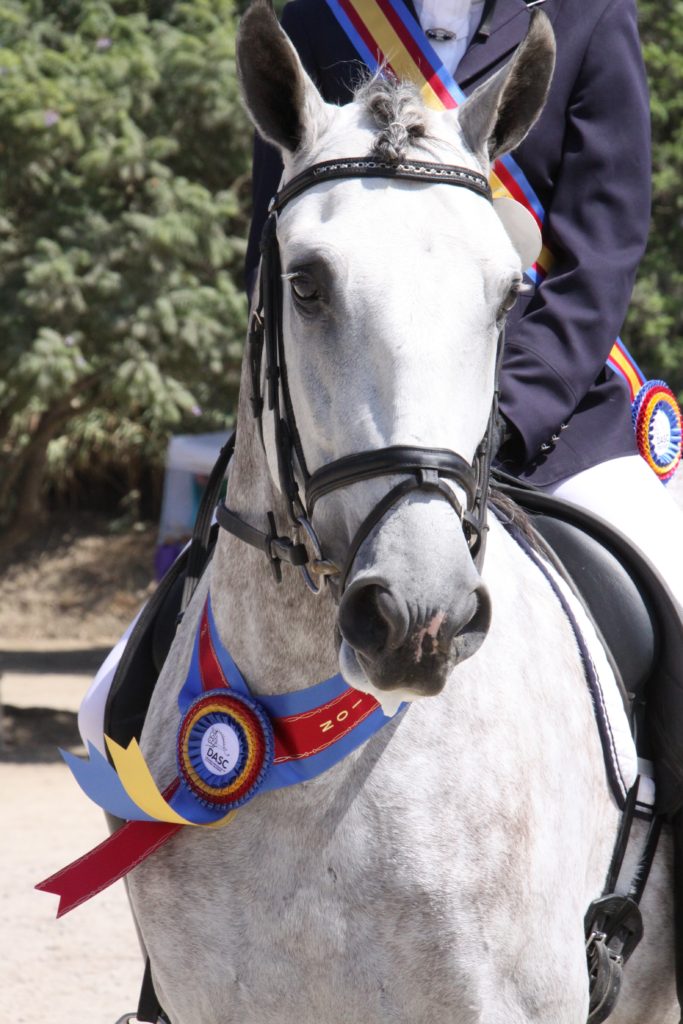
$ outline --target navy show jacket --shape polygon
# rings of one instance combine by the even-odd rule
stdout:
[[[540,485],[551,485],[597,463],[636,452],[628,390],[622,378],[604,365],[623,324],[638,265],[645,248],[649,226],[651,176],[649,102],[638,33],[635,0],[546,0],[543,7],[553,23],[557,42],[557,64],[548,100],[540,119],[514,154],[546,210],[546,239],[556,257],[548,277],[531,294],[520,299],[509,317],[501,380],[501,410],[519,432],[514,458],[505,468]],[[360,60],[324,0],[293,0],[285,8],[281,22],[326,101],[343,105],[351,100]],[[507,61],[526,32],[531,14],[523,0],[497,0],[488,38],[474,37],[455,74],[466,95]],[[246,264],[247,282],[253,282],[258,261],[258,244],[269,200],[276,190],[283,167],[276,149],[256,138],[254,156],[254,208]]]

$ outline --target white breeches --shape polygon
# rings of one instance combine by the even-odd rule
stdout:
[[[683,511],[676,503],[672,496],[640,456],[633,455],[604,462],[545,489],[561,498],[587,509],[609,522],[631,539],[653,564],[683,608]]]

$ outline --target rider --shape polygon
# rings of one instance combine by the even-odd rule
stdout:
[[[549,274],[509,313],[501,378],[501,408],[505,430],[499,459],[506,471],[591,510],[618,527],[649,557],[683,606],[683,514],[637,451],[631,421],[629,388],[605,362],[624,321],[636,271],[647,241],[650,207],[650,145],[649,102],[638,34],[635,0],[535,0],[529,7],[543,3],[558,40],[556,70],[544,113],[514,155],[546,210],[544,237],[555,255]],[[505,63],[526,33],[530,13],[524,0],[414,0],[405,0],[445,66],[467,95]],[[291,0],[281,19],[307,70],[329,103],[349,103],[359,78],[360,57],[325,0]],[[275,149],[257,137],[254,152],[254,210],[246,261],[247,286],[254,290],[260,235],[270,197],[276,192],[283,165]]]

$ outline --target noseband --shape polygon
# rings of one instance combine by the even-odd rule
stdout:
[[[277,239],[277,216],[292,200],[321,182],[353,178],[381,178],[447,184],[470,190],[490,202],[492,193],[485,177],[467,168],[414,161],[386,162],[374,159],[352,158],[317,163],[287,182],[272,200],[261,238],[261,263],[258,304],[251,318],[248,342],[252,392],[251,405],[263,439],[264,400],[261,390],[262,364],[265,356],[266,403],[273,422],[280,488],[287,501],[290,526],[296,533],[298,542],[278,533],[272,511],[268,513],[270,533],[255,529],[221,503],[216,512],[219,525],[238,538],[266,552],[276,579],[280,582],[282,561],[300,567],[308,586],[318,594],[325,579],[334,578],[336,591],[341,594],[359,547],[388,511],[412,492],[431,493],[444,498],[457,513],[474,562],[479,566],[483,560],[487,495],[492,454],[490,440],[498,403],[496,390],[487,429],[471,464],[453,450],[400,445],[343,456],[310,473],[307,467],[289,390],[282,326],[283,294],[280,252]],[[386,475],[405,477],[373,507],[354,535],[343,567],[326,560],[311,521],[315,504],[323,495],[358,482]],[[453,483],[465,494],[464,506],[452,488]],[[496,381],[502,348],[502,334],[498,346]],[[311,544],[315,557],[311,560],[304,538]],[[297,477],[303,483],[304,497],[300,492]]]

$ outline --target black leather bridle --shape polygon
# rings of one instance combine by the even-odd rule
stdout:
[[[265,403],[273,421],[280,488],[286,499],[290,524],[299,539],[295,542],[277,530],[273,512],[268,513],[270,531],[266,533],[251,526],[221,503],[216,512],[219,525],[240,539],[266,552],[278,582],[281,578],[281,562],[300,567],[311,590],[319,593],[325,579],[333,579],[335,592],[340,596],[360,545],[389,510],[414,491],[433,493],[445,499],[458,515],[474,561],[480,567],[483,556],[490,469],[492,428],[497,411],[497,383],[503,336],[499,339],[496,372],[496,390],[486,431],[471,463],[452,450],[399,445],[344,456],[309,473],[298,430],[288,382],[282,327],[283,294],[281,261],[277,237],[277,215],[295,198],[321,182],[352,178],[379,178],[448,184],[468,189],[490,202],[492,198],[487,178],[465,167],[414,161],[387,162],[367,157],[325,161],[311,166],[285,184],[271,202],[261,241],[261,262],[258,305],[252,315],[248,339],[253,411],[263,438],[263,418]],[[316,501],[330,492],[357,482],[386,475],[400,475],[406,477],[383,497],[361,523],[352,539],[343,567],[325,559],[311,521]],[[460,487],[466,496],[464,508],[448,482]],[[262,364],[265,356],[266,403],[261,390]],[[311,544],[315,557],[311,559],[304,538]],[[297,481],[297,471],[304,488],[303,499]]]

